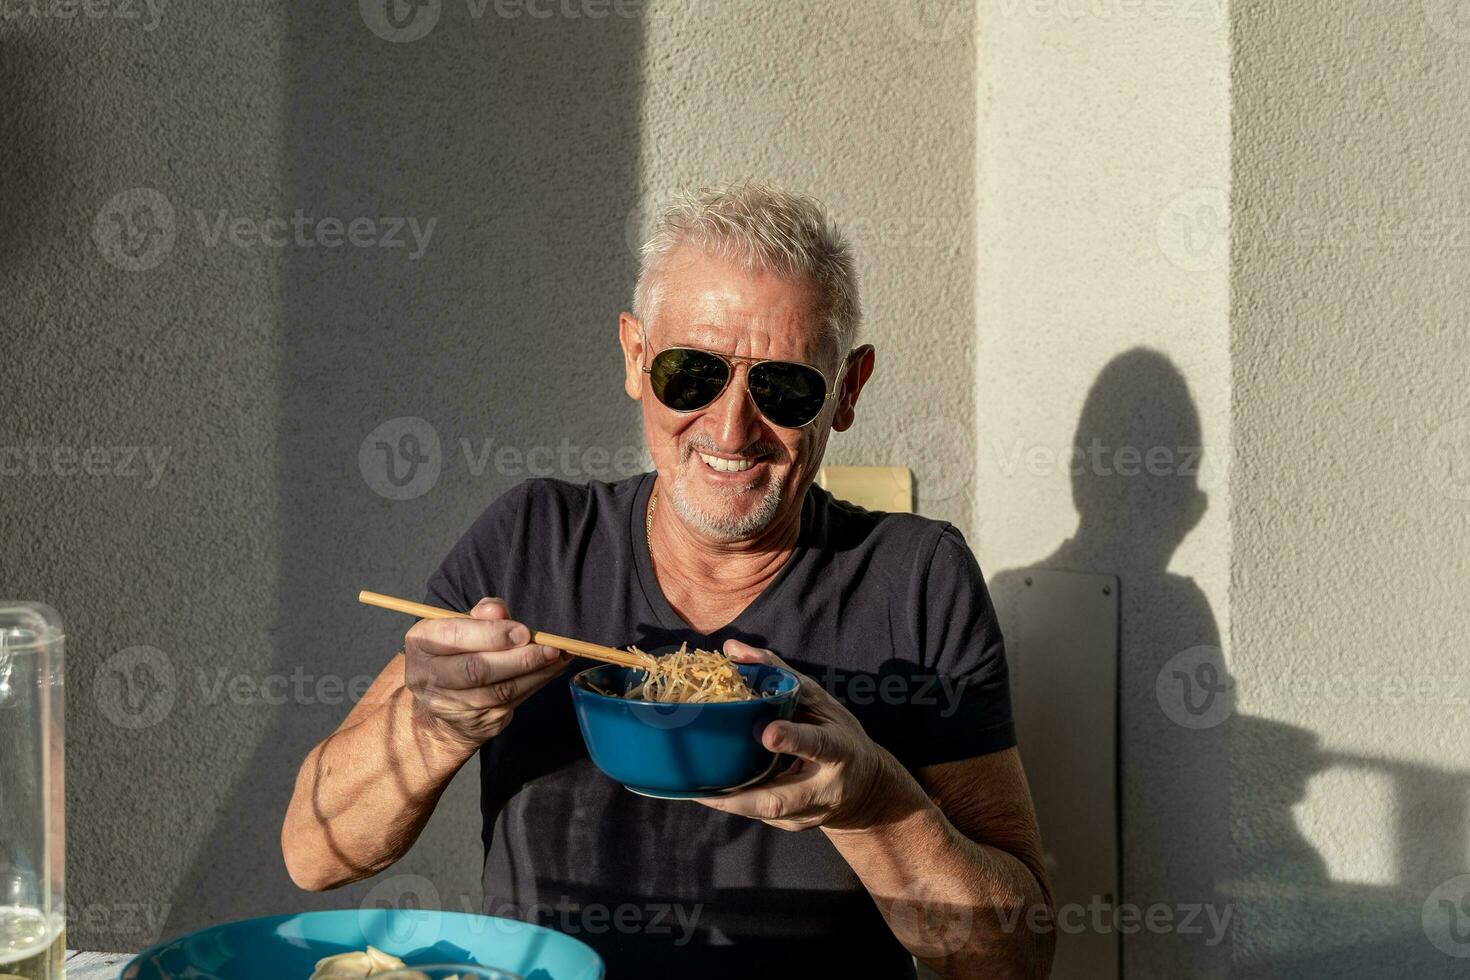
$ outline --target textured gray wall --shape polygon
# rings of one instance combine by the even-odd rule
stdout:
[[[178,4],[158,20],[44,16],[11,5],[0,25],[0,209],[0,326],[5,336],[0,438],[6,453],[0,491],[0,594],[49,602],[63,614],[69,632],[68,831],[72,942],[130,948],[154,937],[170,914],[188,915],[177,889],[221,814],[230,781],[268,730],[270,712],[201,698],[198,681],[219,670],[259,677],[271,662],[272,631],[278,619],[278,384],[283,254],[202,246],[189,209],[262,215],[281,206],[281,22],[276,8],[257,4]],[[161,192],[175,209],[173,247],[160,237],[141,239],[136,263],[116,238],[114,195],[140,186]],[[256,861],[266,878],[279,863],[263,851]],[[162,468],[149,467],[132,454],[140,447]],[[238,895],[242,907],[259,899],[248,886]]]
[[[1229,186],[1229,28],[1219,5],[1195,2],[1144,4],[1023,4],[986,0],[979,21],[977,202],[979,243],[977,413],[978,526],[1003,623],[1029,567],[1108,573],[1120,578],[1118,709],[1121,902],[1143,909],[1209,903],[1225,915],[1215,885],[1229,874],[1228,734],[1219,727],[1188,729],[1160,707],[1159,679],[1174,657],[1196,651],[1218,670],[1229,625],[1229,486],[1224,478],[1230,443],[1229,295],[1224,232],[1178,241],[1176,213],[1194,219],[1198,186]],[[1217,977],[1229,971],[1230,946],[1208,929],[1192,934],[1142,928],[1120,936],[1125,977]]]
[[[612,478],[641,469],[641,434],[620,389],[614,315],[627,303],[646,207],[672,188],[752,174],[822,196],[857,239],[879,369],[857,429],[832,442],[835,461],[913,464],[923,511],[970,528],[973,45],[933,46],[930,25],[904,3],[621,3],[602,17],[505,18],[477,0],[447,0],[400,31],[348,4],[175,2],[138,17],[22,14],[0,21],[0,287],[6,358],[0,393],[0,595],[49,601],[69,624],[69,865],[72,945],[134,950],[164,934],[245,915],[406,897],[452,907],[478,903],[479,825],[472,767],[455,782],[419,844],[390,874],[334,894],[305,896],[285,878],[276,837],[298,760],[347,712],[345,687],[374,674],[399,643],[406,620],[354,604],[359,587],[416,596],[437,559],[492,497],[529,475]]]
[[[1463,118],[1470,73],[1470,23],[1455,0],[1402,4],[1307,2],[1016,4],[994,0],[981,5],[979,208],[979,502],[976,519],[987,552],[1006,563],[1115,572],[1121,579],[1120,723],[1124,902],[1142,907],[1203,902],[1231,920],[1223,943],[1173,929],[1122,936],[1128,977],[1464,977],[1470,872],[1470,755],[1465,746],[1465,558],[1470,537],[1470,404],[1465,393],[1466,188],[1470,149]],[[1095,437],[1104,449],[1204,447],[1201,467],[1119,475],[1110,456],[1069,473],[1071,447],[1088,451]],[[1014,587],[1016,575],[1001,573],[996,592]]]
[[[1237,702],[1231,725],[1234,879],[1228,886],[1240,905],[1235,947],[1236,975],[1254,977],[1462,977],[1467,975],[1465,914],[1470,896],[1470,749],[1465,742],[1470,524],[1470,348],[1466,341],[1465,283],[1470,280],[1470,138],[1465,111],[1470,92],[1470,25],[1463,3],[1388,4],[1241,0],[1232,6],[1235,134],[1232,143],[1232,364],[1239,382],[1233,403],[1231,665]]]
[[[298,760],[347,711],[340,684],[374,674],[399,643],[406,620],[355,605],[359,587],[417,596],[434,564],[488,500],[532,471],[611,476],[638,468],[635,417],[620,394],[614,327],[634,272],[623,229],[635,202],[641,19],[508,19],[450,2],[429,34],[406,43],[375,36],[354,5],[173,4],[153,29],[109,19],[21,17],[3,23],[4,278],[0,314],[8,338],[0,445],[49,450],[4,476],[2,594],[48,600],[66,616],[70,638],[69,855],[73,945],[125,949],[220,918],[359,902],[374,885],[452,906],[478,902],[479,825],[472,768],[460,776],[420,843],[389,879],[318,897],[300,894],[285,877],[276,840]],[[217,220],[292,218],[300,208],[312,242],[321,218],[368,218],[355,243],[267,246],[244,225],[216,237]],[[169,454],[160,479],[78,475],[49,449],[142,446]],[[393,486],[373,430],[402,416],[431,462],[402,490]],[[135,187],[155,190],[172,206],[174,238],[116,238],[119,218],[169,224],[155,198],[113,196]],[[428,247],[382,245],[396,218],[415,219]],[[397,454],[399,431],[382,438]]]
[[[863,340],[877,346],[876,371],[864,392],[855,427],[830,439],[827,462],[854,465],[907,465],[914,471],[918,511],[972,532],[974,428],[974,262],[975,56],[971,0],[858,0],[792,3],[671,0],[650,4],[646,25],[642,118],[642,201],[651,205],[672,189],[751,173],[821,198],[831,209],[857,249],[866,319]]]

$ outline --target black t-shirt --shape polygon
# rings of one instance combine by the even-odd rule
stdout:
[[[644,529],[652,473],[609,484],[527,480],[495,501],[461,539],[429,582],[429,602],[464,612],[485,595],[503,597],[513,618],[538,629],[610,645],[658,649],[684,641],[713,650],[732,637],[773,651],[832,691],[863,724],[868,734],[910,768],[992,753],[1015,745],[1003,642],[980,570],[959,532],[951,525],[911,515],[867,512],[812,486],[804,499],[798,547],[771,583],[735,620],[708,637],[695,633],[669,606],[653,575]],[[599,951],[614,978],[652,976],[740,977],[819,976],[913,977],[912,960],[890,932],[865,888],[820,830],[788,832],[691,802],[650,799],[630,793],[594,768],[586,755],[565,679],[555,680],[521,705],[508,727],[481,749],[485,910],[570,932]],[[592,664],[578,660],[566,675]]]

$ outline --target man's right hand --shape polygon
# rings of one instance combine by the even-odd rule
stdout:
[[[572,657],[554,648],[532,643],[529,627],[510,619],[508,610],[499,599],[485,597],[470,611],[470,617],[418,621],[405,636],[405,681],[422,713],[435,721],[436,727],[450,739],[475,747],[503,731],[516,708],[530,695],[560,674]]]

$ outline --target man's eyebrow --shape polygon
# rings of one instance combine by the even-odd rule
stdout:
[[[718,339],[723,332],[717,325],[695,322],[680,324],[679,334],[683,339],[676,343],[681,344],[697,344],[712,350],[711,341]]]
[[[740,356],[732,349],[734,345],[725,341],[715,342],[710,338],[698,335],[676,337],[666,336],[651,340],[651,346],[656,350],[677,347],[693,348],[733,356]]]
[[[672,347],[692,347],[717,353],[754,360],[777,360],[816,365],[821,357],[820,349],[807,350],[790,357],[771,357],[737,354],[731,349],[725,349],[723,338],[716,342],[716,337],[723,332],[710,325],[692,323],[682,325],[677,340],[672,332],[660,331],[659,335],[649,334],[650,345],[656,350]],[[702,327],[709,332],[703,332]]]

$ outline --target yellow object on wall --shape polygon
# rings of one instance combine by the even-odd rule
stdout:
[[[904,467],[848,466],[824,466],[819,472],[817,484],[837,497],[872,511],[912,513],[913,509],[913,483],[911,470]]]

